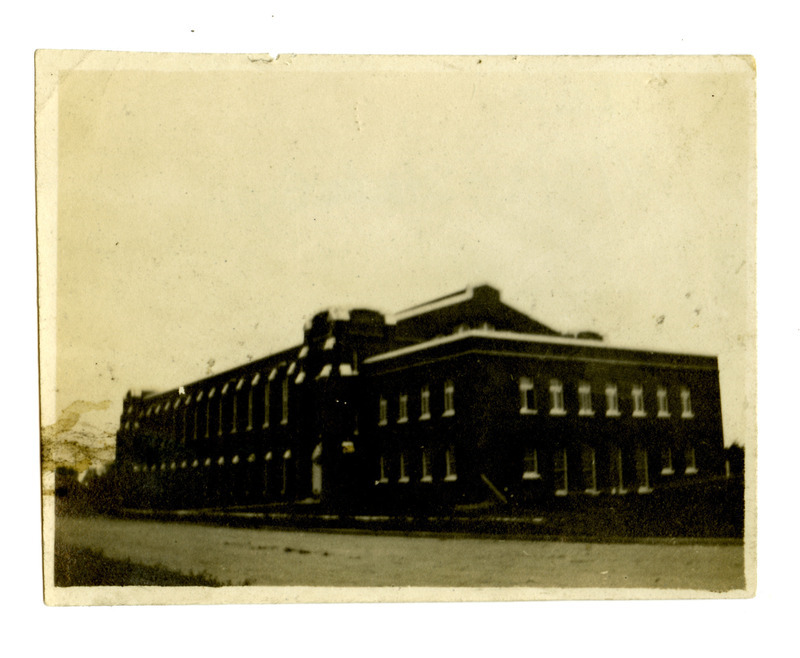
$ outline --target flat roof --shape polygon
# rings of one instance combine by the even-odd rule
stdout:
[[[438,337],[431,340],[375,355],[365,359],[363,363],[370,364],[402,357],[411,354],[432,349],[436,347],[472,338],[479,338],[520,343],[554,345],[573,347],[583,347],[602,352],[617,353],[628,353],[633,360],[638,355],[673,357],[684,357],[702,359],[712,359],[716,360],[716,356],[678,352],[663,352],[644,348],[624,347],[609,345],[596,340],[511,332],[486,329],[468,329],[450,335]],[[607,358],[614,359],[610,353]]]

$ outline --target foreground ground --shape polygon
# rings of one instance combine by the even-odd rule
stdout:
[[[153,568],[188,576],[201,576],[211,582],[234,585],[501,587],[619,587],[698,589],[717,592],[744,588],[744,551],[740,543],[589,543],[489,538],[380,535],[346,532],[305,531],[222,527],[196,524],[102,518],[59,518],[56,523],[56,541],[67,568],[76,569],[81,560],[102,555],[109,562]]]

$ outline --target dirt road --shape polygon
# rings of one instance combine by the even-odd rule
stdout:
[[[234,585],[375,586],[489,587],[620,587],[671,588],[722,591],[744,588],[742,545],[718,543],[678,544],[623,544],[538,541],[483,538],[377,535],[340,532],[231,528],[192,524],[93,518],[60,518],[57,523],[57,537],[67,545],[91,548],[115,559],[129,559],[139,564],[158,565],[186,574],[204,573],[224,583]]]

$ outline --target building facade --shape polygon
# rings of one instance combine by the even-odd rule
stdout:
[[[127,393],[117,439],[117,466],[126,479],[127,504],[133,507],[172,508],[313,504],[324,510],[392,514],[426,513],[451,514],[503,509],[522,514],[574,509],[622,510],[654,505],[661,491],[696,501],[725,470],[717,358],[608,347],[597,334],[563,335],[503,303],[497,290],[483,284],[387,317],[370,309],[332,310],[317,314],[306,326],[302,345],[167,392]]]

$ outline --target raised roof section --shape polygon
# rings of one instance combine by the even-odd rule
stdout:
[[[404,310],[394,315],[392,319],[396,325],[398,338],[416,341],[423,341],[471,329],[483,329],[552,336],[559,336],[559,333],[502,302],[498,290],[488,284],[474,285],[465,289]]]

